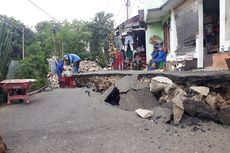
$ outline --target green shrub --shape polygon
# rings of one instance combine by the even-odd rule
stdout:
[[[45,52],[38,52],[35,54],[31,54],[28,56],[22,61],[20,63],[17,69],[17,77],[20,79],[36,79],[36,81],[33,87],[33,89],[38,89],[47,85],[48,63],[47,65],[46,60],[44,53]]]

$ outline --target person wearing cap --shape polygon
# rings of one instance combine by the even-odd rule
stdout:
[[[155,70],[157,68],[157,64],[158,65],[162,62],[166,62],[167,52],[167,48],[165,47],[161,48],[159,50],[158,56],[152,61],[151,70]]]
[[[151,59],[149,60],[148,67],[150,68],[154,59],[156,59],[156,57],[157,57],[159,52],[159,48],[158,47],[160,46],[155,45],[153,50],[151,54]]]
[[[74,73],[75,74],[79,73],[78,72],[81,59],[78,55],[74,54],[66,54],[68,55],[64,55],[64,61],[65,61],[67,65],[73,65]]]

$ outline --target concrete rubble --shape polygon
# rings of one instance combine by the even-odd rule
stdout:
[[[104,92],[102,101],[114,104],[119,108],[129,111],[134,111],[138,109],[144,109],[148,110],[153,111],[152,121],[160,120],[158,122],[169,123],[172,119],[174,124],[179,124],[185,113],[191,116],[198,117],[204,119],[213,121],[219,123],[230,125],[230,96],[227,94],[228,88],[225,95],[218,93],[219,90],[223,90],[221,85],[217,86],[200,86],[195,84],[191,85],[189,84],[179,85],[175,84],[172,80],[166,77],[158,76],[151,79],[143,79],[139,80],[137,75],[132,75],[130,76],[126,76],[116,81],[112,87],[108,91]],[[163,107],[165,106],[171,106],[169,107]]]
[[[208,87],[200,86],[194,86],[190,87],[190,89],[204,96],[208,96],[210,89]]]
[[[138,109],[134,111],[138,114],[138,115],[144,119],[145,119],[149,118],[153,116],[153,111],[149,110],[142,109]]]
[[[79,73],[81,73],[94,72],[101,71],[102,70],[102,66],[101,68],[97,63],[93,61],[84,60],[80,62],[80,68]]]

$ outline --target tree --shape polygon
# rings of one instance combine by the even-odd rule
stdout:
[[[45,52],[45,56],[48,57],[52,55],[58,55],[58,53],[60,49],[58,47],[57,49],[56,35],[61,25],[52,21],[42,21],[44,22],[39,22],[35,27],[37,32],[36,35],[36,41],[40,43],[41,47],[43,48]]]
[[[35,35],[33,31],[27,27],[21,22],[17,20],[12,17],[9,17],[0,15],[0,23],[4,23],[5,24],[7,28],[12,34],[12,41],[14,41],[13,47],[13,51],[11,53],[11,58],[17,60],[22,58],[22,38],[23,30],[24,28],[24,33],[25,37],[24,42],[26,47],[34,41],[34,37]]]
[[[114,28],[114,22],[112,19],[113,15],[109,13],[107,14],[103,11],[97,13],[94,18],[90,25],[90,30],[92,34],[91,40],[90,45],[91,43],[91,51],[92,51],[94,55],[101,55],[100,59],[105,60],[108,54],[109,44],[109,42],[111,42],[113,38]],[[100,53],[103,52],[102,54]]]
[[[7,74],[8,67],[10,63],[11,59],[11,56],[10,56],[13,49],[13,43],[12,38],[13,34],[11,33],[9,29],[8,30],[5,23],[0,23],[0,80],[6,79],[5,78]]]

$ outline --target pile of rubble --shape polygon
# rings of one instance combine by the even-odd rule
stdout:
[[[107,77],[103,77],[93,76],[94,75],[86,77],[82,76],[77,76],[76,82],[78,87],[84,87],[93,88],[94,91],[99,92],[103,92],[105,91],[113,85],[116,81],[117,80],[121,78],[119,77],[113,76]]]
[[[54,89],[59,87],[58,78],[56,72],[55,73],[56,67],[57,57],[52,56],[54,57],[47,59],[49,68],[49,72],[50,71],[48,75],[47,74],[48,82],[48,89],[47,87],[48,91],[50,89]]]
[[[215,87],[195,86],[188,86],[186,85],[180,86],[176,84],[168,78],[159,76],[151,79],[144,79],[140,81],[137,76],[126,76],[119,80],[112,86],[108,90],[103,93],[103,97],[102,101],[109,103],[122,109],[130,111],[134,111],[142,117],[144,118],[148,117],[154,121],[158,120],[158,121],[166,123],[171,123],[172,120],[174,124],[179,124],[185,113],[195,117],[200,117],[198,118],[214,121],[214,122],[223,124],[230,125],[230,94],[229,96],[230,88],[222,86]]]
[[[80,70],[79,71],[80,73],[93,72],[101,71],[103,69],[96,63],[97,62],[84,60],[80,62]]]

